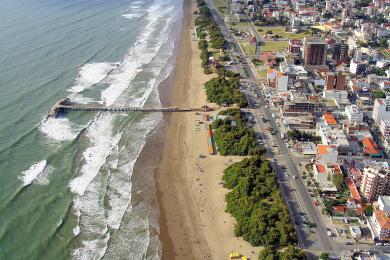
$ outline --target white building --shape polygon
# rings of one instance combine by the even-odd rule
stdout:
[[[321,163],[327,165],[333,165],[337,163],[338,156],[338,152],[335,146],[331,146],[322,144],[318,144],[320,145],[317,145],[317,160]]]
[[[333,146],[337,149],[338,153],[338,154],[342,154],[347,155],[349,151],[349,146],[350,146],[347,138],[343,130],[335,128],[332,128],[328,126],[320,126],[318,130],[319,130],[319,135],[321,136],[322,144],[326,145]]]
[[[353,239],[361,239],[362,237],[362,235],[361,230],[359,226],[350,226],[349,229]]]
[[[284,75],[277,75],[276,80],[276,88],[278,92],[286,92],[288,89],[288,80],[289,80],[288,76]]]
[[[345,107],[345,112],[348,119],[351,124],[358,124],[362,122],[363,122],[363,114],[361,110],[355,105],[349,105]]]
[[[381,120],[386,120],[390,119],[390,96],[389,96],[385,98],[387,99],[377,99],[375,100],[373,109],[372,116],[375,122],[379,125],[381,122]]]
[[[380,124],[379,127],[381,134],[385,137],[389,137],[390,135],[390,120],[388,119],[382,119]]]
[[[350,63],[350,73],[356,75],[362,74],[362,73],[366,72],[366,63],[358,60],[352,59]]]

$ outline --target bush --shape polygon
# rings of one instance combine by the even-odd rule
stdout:
[[[207,98],[209,102],[216,103],[220,105],[224,103],[228,105],[234,104],[238,104],[239,107],[243,107],[247,106],[247,101],[244,94],[240,92],[239,87],[239,81],[237,78],[227,79],[223,77],[218,77],[210,80],[205,83],[206,93]]]
[[[249,155],[260,155],[263,151],[258,144],[256,138],[254,131],[251,127],[246,126],[245,122],[242,117],[241,113],[239,109],[229,109],[220,113],[220,114],[229,116],[225,119],[220,119],[216,120],[213,124],[214,132],[214,136],[218,151],[222,155],[238,155],[242,156]]]
[[[290,222],[288,210],[280,193],[276,175],[270,165],[269,161],[259,156],[255,156],[234,164],[225,169],[223,178],[225,187],[232,189],[226,196],[227,207],[226,211],[231,214],[235,218],[236,222],[234,231],[236,236],[241,236],[253,246],[266,245],[281,246],[285,246],[296,242],[296,235],[294,227]]]

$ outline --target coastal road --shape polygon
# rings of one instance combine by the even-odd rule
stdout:
[[[293,202],[295,200],[290,197],[287,201],[291,211],[297,213],[293,216],[296,221],[300,220],[297,215],[303,209],[309,220],[317,225],[315,229],[315,240],[313,241],[308,239],[302,234],[306,233],[303,229],[302,225],[298,225],[298,231],[302,236],[298,238],[301,239],[300,244],[301,247],[317,251],[327,251],[334,255],[339,255],[341,251],[349,249],[347,248],[336,244],[333,240],[327,236],[327,230],[323,220],[318,211],[316,210],[300,175],[296,164],[290,154],[290,152],[286,145],[278,134],[273,136],[274,139],[286,165],[286,168],[291,176],[296,176],[296,179],[292,179],[291,183],[295,188],[296,192],[295,192],[299,206],[294,203],[289,203],[290,198]],[[214,18],[228,42],[235,45],[243,66],[248,73],[249,79],[253,86],[259,87],[256,81],[255,75],[241,47],[236,41],[217,11],[209,0],[207,3]],[[252,98],[258,102],[256,106],[264,108],[264,118],[266,118],[273,129],[280,131],[274,119],[270,110],[266,107],[267,105],[263,95],[261,94]],[[284,192],[290,188],[285,181],[280,181]],[[268,142],[267,149],[272,150]],[[257,116],[257,124],[259,124],[259,119]],[[261,125],[256,126],[261,129]],[[255,111],[255,115],[259,113]]]

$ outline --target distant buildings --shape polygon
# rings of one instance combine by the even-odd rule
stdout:
[[[350,123],[354,125],[359,124],[363,122],[363,114],[361,110],[355,105],[349,105],[345,107],[345,113]]]
[[[386,97],[386,99],[376,99],[374,103],[373,109],[372,116],[375,122],[379,125],[380,125],[382,120],[386,120],[390,119],[390,97]]]
[[[331,72],[327,72],[326,77],[326,90],[345,90],[346,88],[346,75],[345,75],[341,72],[335,72],[337,73]]]
[[[336,63],[340,62],[344,62],[348,60],[348,52],[349,48],[347,44],[339,42],[337,42],[333,45],[332,56],[332,60]]]
[[[353,59],[352,59],[350,63],[350,73],[356,75],[360,75],[366,72],[367,68],[367,64],[364,62],[359,60]]]
[[[310,40],[306,38],[304,40],[304,53],[303,51],[304,57],[304,61],[306,66],[320,66],[325,65],[326,60],[327,46],[325,42],[317,40]]]
[[[390,239],[390,197],[386,196],[383,196],[379,197],[378,201],[375,205],[375,209],[372,217],[368,218],[368,225],[372,234],[372,238],[375,240],[385,240],[389,241]]]
[[[363,177],[361,185],[361,193],[368,201],[372,202],[377,200],[379,196],[390,195],[390,178],[389,171],[388,167],[385,167],[381,165],[372,165],[367,167],[363,171]]]

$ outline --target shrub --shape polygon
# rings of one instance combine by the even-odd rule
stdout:
[[[218,77],[210,80],[205,83],[206,93],[207,98],[209,102],[213,102],[220,105],[224,103],[228,105],[234,104],[238,104],[239,107],[243,107],[247,106],[247,101],[243,93],[240,92],[239,87],[239,79],[235,78],[228,79],[223,77]]]
[[[230,213],[235,218],[236,222],[234,231],[236,236],[241,236],[253,246],[266,245],[281,246],[285,246],[296,242],[296,235],[294,227],[290,222],[288,210],[280,193],[275,172],[271,168],[269,161],[259,156],[255,156],[243,160],[228,167],[224,172],[223,178],[225,182],[225,186],[232,190],[226,196],[227,207],[226,211]]]

